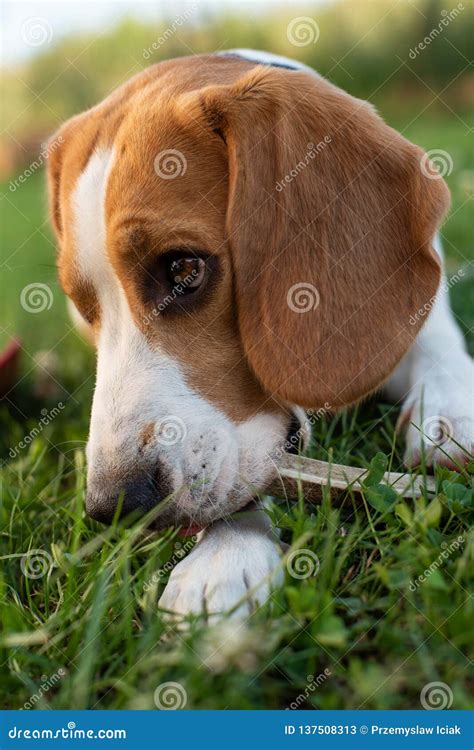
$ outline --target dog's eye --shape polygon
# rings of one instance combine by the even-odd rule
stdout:
[[[202,253],[189,248],[178,248],[154,258],[147,268],[141,282],[141,290],[145,304],[150,305],[164,315],[173,314],[206,302],[216,283],[219,266],[218,259],[214,255]]]
[[[168,263],[167,270],[168,280],[173,287],[180,287],[180,293],[185,294],[187,290],[195,290],[201,286],[205,278],[206,270],[206,263],[202,258],[194,257],[181,257],[183,258],[173,259]]]

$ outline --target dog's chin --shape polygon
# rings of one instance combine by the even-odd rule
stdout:
[[[188,536],[197,533],[217,521],[230,516],[246,507],[255,497],[255,493],[247,491],[218,498],[209,496],[200,497],[199,504],[192,501],[192,497],[181,498],[171,503],[161,510],[158,506],[156,515],[147,526],[150,530],[161,531],[171,528],[179,528],[180,534]]]

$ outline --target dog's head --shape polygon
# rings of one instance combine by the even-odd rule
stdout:
[[[120,495],[124,511],[153,508],[164,497],[171,497],[159,520],[160,524],[205,524],[246,504],[255,489],[262,489],[275,472],[275,457],[303,413],[301,407],[336,409],[358,400],[383,383],[412,342],[422,321],[413,314],[436,293],[440,271],[430,242],[448,204],[447,188],[424,168],[423,153],[383,123],[367,104],[306,73],[256,66],[236,58],[200,57],[160,63],[126,84],[100,105],[66,123],[50,159],[49,177],[52,217],[60,248],[59,265],[62,286],[93,333],[99,355],[88,445],[88,512],[103,521],[112,518]]]

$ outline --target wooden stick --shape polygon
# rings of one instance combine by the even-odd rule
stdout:
[[[297,498],[301,492],[307,502],[320,503],[322,499],[322,487],[329,487],[332,499],[340,500],[348,492],[354,493],[355,498],[360,501],[361,494],[364,489],[359,480],[368,474],[368,469],[358,468],[326,462],[295,455],[285,454],[279,465],[279,478],[273,481],[267,491],[271,495]],[[385,472],[382,482],[390,486],[403,497],[410,498],[418,497],[425,493],[431,495],[435,494],[436,486],[434,477],[425,477],[395,472]]]

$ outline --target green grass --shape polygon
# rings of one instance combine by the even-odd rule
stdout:
[[[288,543],[313,551],[321,561],[318,574],[299,581],[288,575],[284,587],[236,633],[227,623],[211,631],[197,618],[186,631],[177,631],[164,621],[156,603],[167,576],[149,588],[145,584],[180,552],[172,533],[146,537],[140,524],[104,529],[84,514],[84,447],[93,381],[93,356],[70,327],[55,276],[54,253],[45,218],[44,177],[38,173],[13,194],[4,186],[2,247],[2,314],[3,340],[18,332],[24,343],[21,383],[0,410],[2,466],[1,543],[1,648],[0,707],[18,708],[34,698],[36,708],[154,708],[154,690],[165,681],[180,682],[187,694],[187,708],[285,708],[304,694],[303,708],[420,708],[420,692],[425,684],[442,680],[453,692],[453,708],[468,708],[472,686],[468,658],[472,659],[472,580],[474,541],[469,525],[472,497],[469,475],[439,470],[437,499],[422,498],[415,504],[392,497],[380,498],[375,467],[359,508],[349,494],[339,509],[326,497],[320,507],[308,507],[301,499],[292,505],[276,505],[269,509]],[[392,470],[402,469],[403,444],[393,436],[398,409],[374,400],[360,408],[317,423],[310,455],[368,467],[379,452],[384,453]],[[427,148],[443,148],[453,156],[454,168],[448,180],[453,193],[453,211],[444,228],[450,274],[473,258],[466,187],[473,180],[474,160],[464,126],[454,118],[440,122],[426,115],[410,125],[404,134]],[[40,314],[26,313],[19,301],[24,285],[38,281],[51,286],[53,305]],[[467,275],[452,288],[453,305],[465,331],[473,326],[472,281]],[[53,348],[59,357],[49,395],[37,395],[44,377],[34,361],[37,350]],[[28,446],[10,453],[38,424],[43,409],[52,409],[61,400],[65,407]],[[46,573],[36,579],[23,575],[22,560],[30,550],[42,550]],[[317,675],[327,672],[319,686],[308,690],[308,675]],[[433,571],[419,586],[413,583],[434,563]],[[40,689],[47,679],[54,683],[48,690]],[[402,131],[408,121],[393,123]]]

